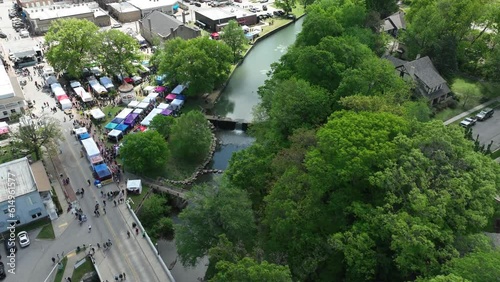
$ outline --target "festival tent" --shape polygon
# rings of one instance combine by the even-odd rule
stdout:
[[[97,94],[106,94],[107,92],[106,88],[100,84],[97,80],[93,79],[90,79],[92,80],[89,80],[89,84],[92,88]]]
[[[137,107],[137,108],[142,109],[146,109],[149,105],[149,103],[147,102],[142,102],[138,104]]]
[[[101,164],[94,166],[94,170],[97,176],[97,179],[101,181],[108,179],[110,179],[112,176],[111,172],[107,166],[106,164]]]
[[[132,125],[137,117],[138,117],[138,114],[134,113],[128,115],[124,122],[125,125]]]
[[[162,111],[161,109],[154,109],[141,121],[141,125],[145,126],[149,126],[150,123],[152,119]]]
[[[141,114],[143,111],[143,109],[136,109],[132,112],[135,114]]]
[[[43,74],[42,72],[43,77],[46,77],[51,76],[55,74],[54,68],[53,68],[49,66],[48,66],[43,69]]]
[[[116,117],[110,122],[113,123],[119,124],[123,122],[124,118],[120,118]]]
[[[84,88],[80,87],[75,87],[77,88],[74,88],[75,93],[81,98],[83,102],[89,102],[93,100],[93,98],[91,94],[87,92]]]
[[[165,109],[160,113],[163,115],[168,116],[172,114],[173,112],[173,111],[169,109]]]
[[[125,132],[127,130],[129,126],[125,124],[120,124],[113,130],[120,130],[118,131]]]
[[[56,77],[51,75],[50,77],[49,75],[46,79],[46,84],[50,86],[53,84],[58,83],[58,81]]]
[[[76,135],[80,135],[81,134],[86,133],[88,132],[86,128],[84,127],[79,127],[81,128],[73,129],[73,131]]]
[[[165,109],[169,108],[170,105],[166,103],[161,103],[155,108],[161,109]]]
[[[97,155],[90,157],[90,162],[92,165],[96,165],[104,163],[104,160],[101,155]]]
[[[116,118],[125,119],[129,114],[133,112],[133,109],[127,108],[123,109],[117,116],[116,114]]]
[[[126,189],[131,192],[138,193],[136,194],[141,194],[142,192],[142,184],[140,179],[136,180],[128,180],[127,183]]]
[[[67,110],[72,108],[72,102],[68,99],[61,99],[63,100],[59,100],[59,102],[61,105],[62,110]]]
[[[180,94],[185,90],[186,86],[182,85],[178,85],[170,92],[173,94]]]
[[[176,99],[176,96],[178,95],[171,93],[166,96],[166,100],[172,100]]]
[[[141,101],[144,102],[148,102],[155,101],[155,99],[160,95],[157,93],[153,93],[155,92],[151,93]]]
[[[66,93],[62,87],[61,84],[57,83],[54,83],[50,85],[52,91],[55,95],[56,96],[66,95]]]
[[[104,77],[106,76],[99,78],[100,83],[108,90],[110,90],[114,89],[114,84],[113,84],[111,79],[108,77]]]
[[[109,123],[104,127],[107,129],[111,130],[115,128],[118,124],[114,123]]]
[[[150,94],[148,93],[152,91],[156,88],[153,86],[146,86],[143,90],[144,92]]]
[[[142,125],[141,125],[137,128],[142,132],[143,132],[147,130],[147,127]]]
[[[56,96],[57,100],[60,102],[62,100],[68,99],[70,98],[66,95],[59,95],[61,96]]]
[[[9,132],[9,125],[5,122],[0,122],[0,134],[4,134]]]
[[[184,103],[184,101],[182,100],[175,99],[171,102],[170,106],[171,105],[174,110],[179,110],[182,106]]]
[[[96,119],[100,119],[105,118],[105,114],[99,109],[98,108],[90,110],[90,112],[93,118]]]
[[[165,75],[160,75],[156,76],[156,77],[155,81],[157,85],[162,85],[164,82],[167,76]]]
[[[77,81],[71,81],[70,84],[71,87],[74,88],[82,87],[81,83]]]
[[[110,139],[111,141],[118,142],[122,137],[123,139],[123,135],[122,131],[114,129],[108,133],[108,139]]]
[[[130,108],[136,108],[140,102],[136,100],[132,101],[128,104],[129,109]]]
[[[158,86],[155,88],[155,92],[156,92],[160,93],[165,91],[166,89],[166,87],[164,86]]]
[[[183,95],[178,95],[177,94],[176,99],[185,101],[186,99],[187,98]]]
[[[91,138],[87,138],[89,139],[82,140],[81,142],[87,155],[87,156],[89,159],[94,156],[100,155],[100,152],[98,147],[94,140]]]
[[[90,134],[88,133],[83,133],[78,135],[79,140],[84,140],[90,138]]]

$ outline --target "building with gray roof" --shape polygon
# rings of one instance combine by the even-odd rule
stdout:
[[[404,17],[404,13],[400,11],[396,13],[395,13],[384,19],[382,26],[382,30],[390,34],[395,37],[397,37],[399,31],[402,30],[406,29],[406,23]]]
[[[163,41],[175,38],[181,38],[186,40],[194,38],[201,36],[201,31],[200,29],[187,26],[182,22],[171,16],[158,11],[154,11],[143,19],[139,21],[140,31],[141,35],[150,43],[152,44],[153,40],[157,38]]]
[[[108,6],[108,10],[110,13],[112,15],[119,21],[123,23],[132,22],[137,21],[141,19],[141,11],[137,8],[128,2],[120,2],[118,3],[113,3],[107,4]]]

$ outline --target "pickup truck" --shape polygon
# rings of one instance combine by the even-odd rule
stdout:
[[[465,127],[463,128],[468,128],[474,126],[476,123],[477,119],[473,117],[468,117],[466,118],[460,122],[460,126]]]

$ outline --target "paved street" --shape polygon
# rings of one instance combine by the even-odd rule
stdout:
[[[69,177],[74,190],[85,187],[85,196],[78,201],[84,213],[88,215],[88,221],[81,226],[73,217],[66,214],[60,219],[57,227],[64,230],[61,235],[55,241],[41,241],[35,240],[37,234],[31,233],[32,245],[26,248],[19,250],[16,267],[16,275],[8,275],[6,281],[43,281],[53,267],[52,258],[63,252],[66,254],[83,244],[96,246],[97,242],[102,244],[109,239],[114,244],[109,251],[96,250],[95,258],[99,271],[105,280],[114,281],[114,275],[125,272],[127,276],[127,281],[170,281],[151,248],[147,244],[141,233],[127,238],[126,230],[132,231],[131,226],[133,222],[124,204],[119,207],[113,207],[113,203],[107,203],[105,216],[101,208],[101,217],[97,218],[92,215],[97,200],[103,206],[100,190],[94,187],[88,187],[87,179],[92,179],[90,167],[86,159],[80,157],[81,146],[74,136],[69,134],[73,127],[71,121],[59,110],[54,114],[42,110],[41,105],[47,101],[52,108],[56,106],[55,99],[50,97],[48,92],[44,93],[36,90],[35,81],[42,82],[41,78],[35,75],[32,66],[30,70],[34,78],[33,82],[23,77],[28,83],[23,89],[26,99],[36,101],[33,111],[36,115],[47,114],[61,121],[63,133],[65,139],[60,145],[61,154],[52,157],[59,157],[64,171],[64,177]],[[42,38],[15,40],[18,35],[11,27],[7,12],[11,6],[11,2],[0,4],[0,27],[11,39],[2,41],[6,46],[21,45],[28,49],[38,43]],[[106,192],[120,189],[116,184],[111,184],[101,188]],[[5,251],[2,247],[0,253],[4,257]],[[91,232],[88,231],[88,225],[92,226]],[[3,50],[6,54],[9,50]],[[62,121],[66,117],[66,122]],[[64,201],[64,197],[59,200]]]

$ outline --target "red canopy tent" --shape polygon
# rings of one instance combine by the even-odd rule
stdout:
[[[58,101],[65,100],[63,99],[68,99],[70,98],[66,95],[60,95],[62,96],[57,96]]]

